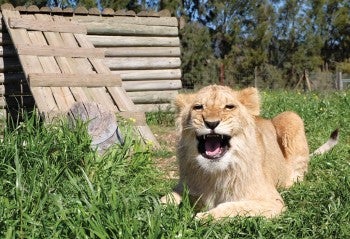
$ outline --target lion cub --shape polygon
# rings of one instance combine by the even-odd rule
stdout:
[[[277,187],[290,187],[293,183],[302,179],[308,168],[309,152],[302,119],[294,112],[284,112],[269,120],[259,117],[260,109],[260,101],[257,89],[253,88],[247,88],[240,91],[236,91],[224,86],[212,85],[204,88],[194,94],[179,94],[175,102],[178,115],[178,124],[181,134],[177,149],[180,177],[179,182],[172,193],[163,197],[161,201],[165,203],[180,203],[184,187],[188,189],[191,202],[199,209],[207,211],[196,214],[198,219],[210,216],[216,219],[238,215],[274,217],[280,214],[284,209],[283,199],[277,191]]]

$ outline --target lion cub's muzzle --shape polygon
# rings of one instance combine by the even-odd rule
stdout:
[[[197,136],[198,144],[198,152],[204,157],[208,159],[218,159],[220,158],[226,153],[230,146],[229,143],[231,137],[227,135],[223,135],[212,133],[208,134],[202,135],[201,136]]]

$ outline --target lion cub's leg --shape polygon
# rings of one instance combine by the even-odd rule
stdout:
[[[173,191],[173,192],[166,195],[161,198],[160,201],[163,204],[172,204],[179,205],[182,199],[182,198],[177,192]]]
[[[275,201],[255,200],[249,200],[228,202],[222,203],[210,210],[202,213],[197,213],[196,218],[201,219],[205,219],[211,217],[218,219],[236,216],[263,216],[267,218],[271,218],[277,216],[283,212],[285,208],[282,199],[276,199]]]
[[[305,133],[303,121],[296,113],[292,112],[283,112],[271,120],[274,125],[276,130],[277,135],[277,139],[280,147],[285,158],[290,171],[290,176],[288,180],[285,185],[287,187],[291,186],[294,182],[303,180],[304,175],[308,169],[309,155],[309,151]]]

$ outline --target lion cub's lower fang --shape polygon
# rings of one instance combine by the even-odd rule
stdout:
[[[184,185],[188,189],[191,202],[196,204],[197,208],[205,211],[197,214],[197,218],[203,218],[212,217],[216,219],[238,215],[247,216],[258,216],[273,217],[279,215],[284,209],[284,203],[276,187],[289,187],[295,182],[303,179],[303,175],[307,172],[309,159],[309,151],[302,120],[295,112],[283,112],[270,120],[259,117],[260,111],[260,98],[256,88],[247,88],[240,91],[236,91],[224,86],[211,85],[204,88],[194,94],[189,95],[179,94],[175,102],[178,114],[178,124],[181,133],[178,145],[177,155],[179,164],[180,180],[171,195],[165,196],[160,200],[164,203],[180,203]],[[332,140],[332,146],[336,145]]]

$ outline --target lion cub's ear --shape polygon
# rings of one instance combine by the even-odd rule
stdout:
[[[177,111],[178,112],[182,111],[186,106],[190,105],[194,96],[193,94],[178,94],[175,99],[174,103]]]
[[[257,89],[252,87],[248,87],[250,88],[246,88],[238,92],[238,98],[241,103],[247,108],[249,113],[253,115],[258,116],[260,113],[260,97]]]

